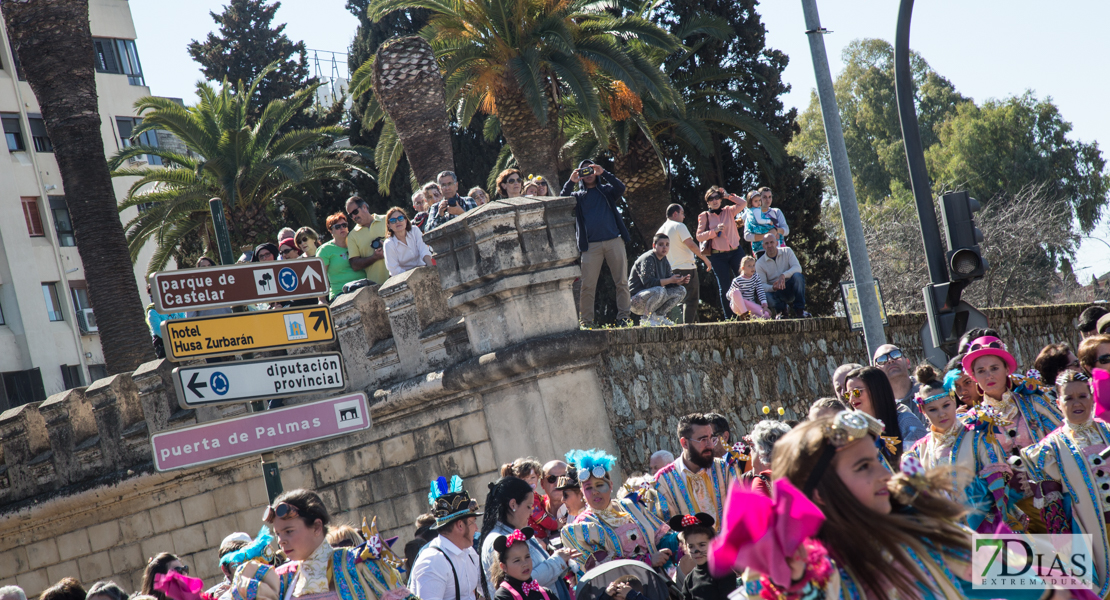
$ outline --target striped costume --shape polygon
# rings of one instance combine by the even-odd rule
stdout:
[[[581,552],[581,562],[586,570],[614,559],[626,559],[639,560],[651,566],[651,556],[657,553],[661,547],[675,548],[676,537],[662,521],[630,499],[613,499],[604,511],[594,511],[591,507],[584,510],[573,523],[566,525],[561,531],[561,539],[565,546]]]
[[[327,555],[326,582],[320,581],[306,587],[305,592],[297,596],[294,586],[301,564],[300,560],[286,563],[274,569],[251,562],[240,565],[233,582],[233,599],[238,600],[256,600],[259,584],[264,583],[277,592],[277,599],[285,599],[292,590],[292,598],[300,600],[416,600],[415,596],[402,584],[398,571],[386,562],[374,557],[365,544],[357,548],[333,548],[325,541],[313,554],[313,558],[321,554]]]
[[[681,455],[675,462],[662,468],[656,473],[654,486],[658,497],[657,514],[664,522],[675,515],[705,513],[714,516],[718,529],[723,517],[724,499],[731,481],[740,476],[736,468],[723,458],[715,458],[712,466],[695,473],[688,470]]]

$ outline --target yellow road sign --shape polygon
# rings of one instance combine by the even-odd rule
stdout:
[[[187,359],[239,354],[249,352],[327,343],[336,340],[328,307],[321,305],[288,309],[229,314],[219,316],[168,320],[161,324],[161,334],[169,359],[176,361]]]

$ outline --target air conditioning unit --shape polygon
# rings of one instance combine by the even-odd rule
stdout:
[[[131,157],[127,159],[129,164],[135,166],[139,166],[148,164],[148,162],[145,158],[139,157]]]
[[[98,332],[98,328],[96,322],[93,309],[89,308],[85,308],[83,309],[79,309],[76,313],[78,323],[82,333],[91,333]]]

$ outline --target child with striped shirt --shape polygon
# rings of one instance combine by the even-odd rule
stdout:
[[[770,318],[764,285],[761,277],[755,271],[755,258],[749,255],[742,258],[740,268],[740,274],[733,280],[727,293],[731,308],[738,315],[747,312],[762,318]]]

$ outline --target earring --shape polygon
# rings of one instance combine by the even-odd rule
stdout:
[[[980,386],[978,382],[976,382],[976,386],[977,394],[981,397],[985,397],[985,393],[981,386]]]

